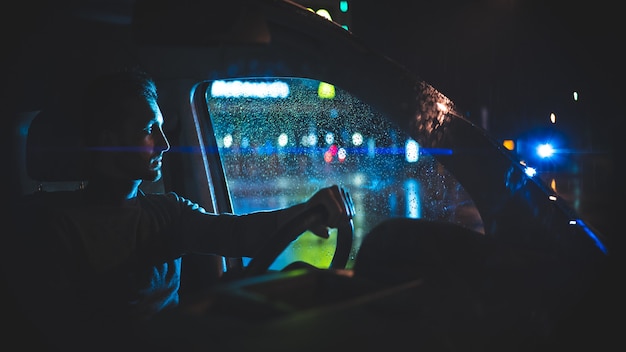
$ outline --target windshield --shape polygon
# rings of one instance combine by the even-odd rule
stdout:
[[[460,184],[433,156],[434,151],[423,148],[405,133],[369,106],[340,88],[320,81],[298,78],[213,81],[206,93],[207,104],[228,186],[234,213],[240,214],[254,211],[280,208],[304,201],[321,187],[337,184],[347,189],[353,198],[355,209],[353,250],[347,267],[352,266],[363,236],[382,220],[395,217],[419,218],[451,222],[484,233],[482,221],[472,200]],[[328,267],[334,251],[333,232],[329,241],[305,233],[286,250],[273,265],[274,270],[296,260],[302,260],[319,267]]]

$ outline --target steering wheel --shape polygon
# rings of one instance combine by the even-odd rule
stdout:
[[[314,225],[324,223],[328,215],[325,208],[320,204],[303,212],[279,228],[271,238],[271,240],[262,247],[244,270],[243,275],[245,277],[256,276],[267,272],[270,266],[281,253],[286,249],[289,244]],[[352,249],[353,235],[353,223],[351,217],[344,223],[337,227],[337,242],[335,252],[329,268],[341,269],[345,268]]]

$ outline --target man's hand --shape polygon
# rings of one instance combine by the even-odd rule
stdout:
[[[348,192],[344,188],[334,185],[329,187],[323,188],[318,191],[306,202],[307,208],[312,208],[321,205],[324,207],[328,216],[325,224],[321,224],[310,230],[318,236],[324,238],[329,238],[329,228],[336,228],[343,224],[351,222],[355,213],[354,206],[352,199]]]

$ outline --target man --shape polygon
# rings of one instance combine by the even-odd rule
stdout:
[[[240,215],[208,213],[197,204],[174,193],[158,194],[145,194],[138,188],[143,181],[151,182],[160,180],[163,154],[171,148],[163,129],[164,118],[159,107],[156,85],[148,75],[141,71],[129,70],[104,76],[92,82],[85,91],[82,113],[83,137],[87,152],[86,165],[87,187],[74,193],[61,204],[41,204],[28,208],[28,216],[38,220],[24,225],[22,237],[31,257],[15,279],[19,297],[25,299],[36,327],[44,331],[46,339],[63,348],[111,347],[123,339],[133,338],[134,328],[163,311],[175,308],[179,302],[181,258],[188,253],[215,254],[230,257],[254,257],[256,251],[283,224],[309,208],[322,205],[329,215],[325,226],[311,230],[323,237],[328,236],[328,227],[336,227],[351,217],[353,212],[351,201],[345,192],[337,186],[321,189],[306,202],[285,209]]]

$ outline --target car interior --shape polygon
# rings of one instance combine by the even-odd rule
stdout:
[[[136,0],[125,13],[77,11],[49,17],[54,26],[32,38],[19,67],[27,67],[14,132],[19,199],[27,204],[71,202],[73,192],[85,186],[76,97],[89,78],[112,67],[139,64],[155,75],[171,150],[164,155],[162,180],[141,185],[143,192],[174,192],[195,200],[210,212],[237,214],[284,207],[304,200],[318,188],[335,183],[348,189],[355,204],[354,217],[324,240],[307,232],[324,215],[315,209],[289,222],[256,258],[231,258],[214,255],[189,255],[182,260],[181,309],[162,316],[151,325],[152,347],[197,350],[207,346],[237,350],[254,350],[260,345],[273,346],[275,350],[318,350],[322,348],[403,348],[408,342],[418,348],[454,351],[468,348],[526,350],[547,340],[564,315],[585,293],[606,263],[607,249],[601,235],[590,228],[543,184],[525,174],[525,167],[488,134],[459,114],[451,100],[392,60],[376,53],[346,30],[289,1],[182,2]],[[50,56],[39,64],[44,52]]]

